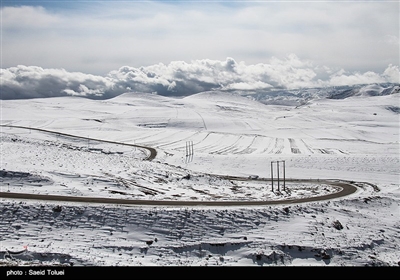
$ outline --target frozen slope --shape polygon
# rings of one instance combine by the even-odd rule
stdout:
[[[269,161],[288,159],[287,165],[288,173],[292,177],[344,177],[349,180],[352,175],[347,176],[347,171],[361,169],[363,175],[366,170],[378,176],[383,172],[381,179],[396,181],[399,146],[399,115],[393,108],[399,107],[399,94],[369,97],[352,97],[341,100],[322,99],[311,102],[307,105],[294,107],[273,105],[265,105],[241,96],[220,92],[204,92],[189,97],[178,99],[146,94],[128,93],[105,101],[96,101],[74,97],[29,100],[3,101],[2,108],[2,124],[30,126],[89,137],[152,146],[159,150],[157,160],[176,165],[185,165],[186,145],[190,140],[193,144],[194,159],[190,164],[190,168],[199,171],[236,175],[257,174],[261,176],[269,176]],[[337,166],[331,166],[330,162],[342,162]],[[372,162],[365,166],[362,161]]]
[[[292,178],[332,178],[371,183],[359,185],[359,190],[351,196],[330,201],[262,207],[166,207],[106,205],[0,199],[0,265],[55,264],[136,266],[147,265],[229,266],[234,265],[265,266],[303,265],[332,266],[399,265],[400,239],[398,214],[400,205],[399,114],[394,108],[399,108],[399,94],[380,96],[354,96],[341,100],[317,99],[303,106],[265,105],[240,96],[224,93],[207,92],[184,98],[170,98],[154,95],[128,93],[108,100],[96,101],[75,97],[2,101],[1,124],[39,128],[81,136],[151,146],[159,150],[154,162],[143,161],[144,156],[140,149],[42,133],[27,129],[1,127],[1,169],[2,191],[8,191],[95,196],[132,197],[158,199],[278,199],[264,183],[234,182],[195,172],[241,176],[257,175],[269,178],[271,161],[286,160],[286,176]],[[324,190],[326,186],[306,185],[291,194],[300,196]],[[185,156],[187,142],[193,142],[193,159],[188,162]],[[12,256],[7,250],[18,252],[24,247],[28,249]]]

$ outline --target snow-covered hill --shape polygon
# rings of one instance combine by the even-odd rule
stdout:
[[[260,99],[231,92],[205,92],[178,98],[131,92],[106,100],[66,97],[24,100],[3,100],[1,104],[1,191],[8,192],[164,200],[275,200],[316,195],[334,191],[331,187],[322,183],[302,184],[288,184],[288,192],[277,193],[271,191],[271,181],[238,181],[217,175],[270,178],[272,161],[286,161],[286,178],[309,179],[328,179],[353,181],[358,190],[349,196],[332,200],[297,204],[249,207],[131,206],[23,200],[0,198],[0,265],[85,265],[146,266],[150,265],[217,266],[366,266],[398,266],[400,259],[400,237],[398,217],[400,202],[399,116],[398,112],[400,93],[381,86],[369,86],[337,99],[334,95],[311,90],[289,94],[302,100],[293,106],[276,104],[279,99],[289,100],[289,95],[276,95],[273,102],[268,102],[267,95]],[[139,147],[117,144],[110,141],[156,148],[158,154],[153,161],[146,161],[147,151]],[[193,153],[188,160],[188,143],[193,144]]]

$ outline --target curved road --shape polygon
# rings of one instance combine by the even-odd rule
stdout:
[[[295,199],[279,200],[273,200],[241,201],[196,201],[154,200],[141,200],[119,199],[113,198],[91,197],[82,197],[70,196],[52,195],[32,194],[22,193],[0,192],[0,197],[5,198],[40,200],[60,201],[69,202],[99,203],[104,204],[142,205],[173,206],[258,206],[267,205],[288,204],[292,204],[317,201],[332,199],[349,195],[355,192],[357,188],[346,182],[340,182],[318,181],[323,183],[341,187],[343,189],[338,192],[326,195]],[[301,180],[295,180],[298,182],[304,182]],[[313,180],[307,180],[307,182],[311,182]]]
[[[90,140],[107,143],[115,144],[134,147],[144,149],[149,151],[149,155],[146,159],[146,160],[151,161],[156,157],[157,153],[156,149],[150,147],[142,146],[134,144],[125,143],[112,141],[92,138],[79,136],[48,130],[37,128],[27,127],[23,126],[5,125],[0,125],[0,126],[5,127],[17,128],[26,129],[44,132],[54,134],[76,138],[86,140]]]
[[[304,198],[300,198],[281,200],[268,200],[246,201],[203,201],[155,200],[138,200],[96,197],[82,197],[72,196],[50,195],[6,192],[0,192],[0,197],[3,198],[20,199],[41,200],[55,201],[92,203],[111,204],[134,205],[182,206],[259,206],[266,205],[289,204],[326,200],[342,197],[355,193],[357,189],[354,185],[347,181],[329,180],[314,180],[286,179],[286,182],[322,183],[342,188],[339,192],[320,196],[316,196]],[[91,138],[72,135],[43,129],[9,125],[0,125],[4,127],[10,127],[35,130],[39,131],[88,140],[93,140],[102,142],[135,147],[148,150],[150,153],[146,160],[152,161],[157,156],[157,151],[153,148],[138,145]],[[241,177],[214,175],[231,180],[251,180],[247,177]],[[269,179],[254,179],[258,181],[269,181]]]

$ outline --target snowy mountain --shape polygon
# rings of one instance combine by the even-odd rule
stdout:
[[[394,94],[400,92],[400,84],[385,83],[383,84],[368,84],[364,85],[342,86],[318,88],[308,88],[292,90],[288,90],[284,89],[280,90],[277,89],[268,91],[256,92],[236,92],[239,94],[250,97],[265,104],[271,104],[292,106],[296,106],[305,104],[311,100],[324,98],[335,99],[344,99],[353,96],[381,96]]]

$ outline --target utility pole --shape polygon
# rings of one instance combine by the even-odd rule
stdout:
[[[283,161],[283,185],[284,191],[286,191],[285,182],[285,161]]]
[[[283,190],[286,191],[286,187],[285,183],[286,179],[285,169],[285,161],[283,160],[281,161],[271,161],[271,178],[272,192],[274,192],[274,163],[276,163],[277,175],[277,179],[278,191],[280,191],[280,179],[281,181],[280,174],[280,163],[282,163],[283,175]]]
[[[193,141],[186,141],[186,148],[185,155],[186,163],[188,163],[192,161],[193,161],[194,148],[193,147]]]
[[[277,174],[278,188],[278,192],[280,192],[280,187],[279,172],[279,161],[277,161]]]
[[[272,188],[272,192],[274,192],[274,187],[273,182],[274,184],[273,175],[273,162],[271,162],[271,180]]]

